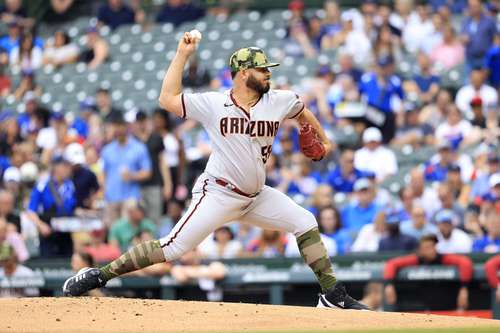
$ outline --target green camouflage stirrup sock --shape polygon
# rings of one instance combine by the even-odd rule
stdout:
[[[301,254],[305,261],[313,271],[317,278],[323,292],[324,293],[333,287],[336,282],[336,278],[333,272],[332,264],[331,263],[325,247],[321,240],[318,228],[315,228],[296,238],[297,239],[297,243]]]
[[[153,240],[151,241],[147,241],[132,248],[115,260],[100,269],[104,276],[106,281],[123,274],[144,268],[151,265],[164,262],[165,258],[159,240]]]

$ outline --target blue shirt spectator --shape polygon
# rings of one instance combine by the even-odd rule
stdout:
[[[99,21],[108,26],[113,30],[122,25],[129,24],[133,24],[135,20],[135,15],[134,11],[120,0],[110,0],[107,4],[103,4],[99,9],[97,17]]]
[[[489,72],[489,81],[490,85],[496,88],[500,88],[500,31],[497,31],[495,38],[495,44],[487,51],[485,59],[485,65]]]
[[[428,75],[428,76],[420,74],[418,74],[414,76],[414,80],[421,92],[427,92],[430,88],[433,83],[438,84],[440,83],[440,79],[438,76],[434,75]]]
[[[473,251],[476,252],[481,252],[496,253],[500,252],[500,236],[495,237],[497,238],[492,238],[488,235],[484,235],[482,238],[476,239],[473,243]]]
[[[403,220],[400,224],[400,231],[404,234],[415,238],[416,239],[420,239],[422,236],[430,234],[438,234],[438,229],[435,225],[428,222],[425,210],[421,207],[414,207],[411,213],[411,219],[407,220]]]
[[[361,79],[359,89],[362,96],[370,106],[374,107],[386,113],[394,113],[394,98],[400,97],[398,98],[402,100],[404,96],[401,79],[395,74],[384,75],[383,84],[381,78],[381,73],[388,69],[384,68],[392,65],[392,59],[380,59],[379,64],[383,69],[380,74],[375,72],[364,74]]]
[[[161,9],[156,17],[156,22],[163,23],[172,23],[175,27],[185,22],[193,21],[198,19],[204,16],[205,14],[204,10],[184,1],[185,0],[175,1],[175,2],[180,4],[173,4],[167,1]]]
[[[443,7],[447,7],[453,14],[462,14],[463,11],[466,7],[466,0],[455,0],[451,1],[447,0],[430,0],[429,3],[432,7],[433,12],[436,12],[439,8]]]
[[[103,163],[103,168],[105,175],[105,199],[109,202],[122,202],[128,199],[140,199],[140,186],[138,182],[133,180],[127,181],[123,179],[123,173],[136,173],[140,171],[151,171],[151,163],[146,146],[141,142],[131,136],[127,136],[125,143],[120,143],[116,139],[104,147],[101,155]]]
[[[359,170],[354,167],[354,152],[348,149],[343,152],[341,156],[339,161],[339,165],[329,172],[326,177],[325,182],[329,184],[336,192],[350,193],[353,192],[353,187],[355,182],[359,179],[367,176],[366,172]]]
[[[349,204],[343,209],[341,214],[342,220],[346,228],[350,232],[358,232],[364,225],[372,223],[376,215],[382,208],[375,202],[375,193],[372,183],[366,178],[361,178],[354,183],[354,188],[356,199],[356,201]]]
[[[485,56],[493,41],[494,36],[496,32],[496,28],[494,19],[482,13],[481,3],[478,1],[473,3],[469,7],[470,16],[466,18],[463,23],[461,32],[463,37],[466,41],[465,45],[466,47],[466,59],[470,68],[483,66]]]

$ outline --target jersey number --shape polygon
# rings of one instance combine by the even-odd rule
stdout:
[[[261,148],[262,158],[263,163],[265,164],[267,161],[272,152],[272,147],[273,146],[269,145]]]

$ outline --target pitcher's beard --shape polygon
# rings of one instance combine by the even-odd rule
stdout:
[[[246,86],[251,89],[255,91],[260,95],[262,95],[268,92],[270,88],[270,86],[269,82],[266,82],[266,84],[262,84],[252,75],[251,74],[246,82]]]

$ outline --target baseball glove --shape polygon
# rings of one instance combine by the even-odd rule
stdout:
[[[301,150],[306,157],[310,158],[314,161],[319,161],[324,157],[325,153],[325,148],[320,139],[315,129],[309,124],[306,124],[301,127],[299,134],[299,145]]]

